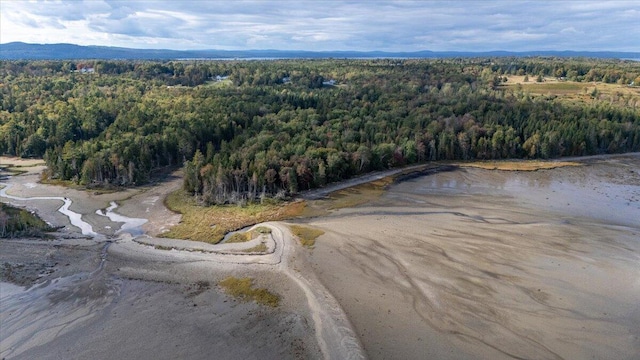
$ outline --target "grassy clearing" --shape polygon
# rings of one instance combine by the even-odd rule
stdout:
[[[632,87],[620,84],[614,84],[595,82],[587,82],[559,81],[554,78],[545,78],[545,82],[538,83],[530,78],[530,82],[523,82],[521,78],[515,77],[509,77],[509,81],[503,86],[516,92],[521,91],[536,96],[546,96],[560,99],[564,101],[579,103],[591,103],[598,100],[602,101],[606,101],[619,106],[637,106],[640,102],[640,87]]]
[[[581,166],[581,163],[571,162],[560,162],[546,161],[533,160],[529,161],[488,161],[468,163],[461,163],[460,167],[467,167],[478,168],[488,170],[513,171],[534,171],[546,169],[551,169],[569,166]]]
[[[260,304],[275,307],[279,306],[280,297],[277,295],[270,292],[264,288],[253,288],[253,280],[250,278],[244,278],[228,277],[220,282],[219,285],[230,295],[241,301],[247,302],[248,301],[255,301]]]
[[[161,235],[162,237],[200,241],[215,244],[220,242],[227,233],[249,226],[266,221],[275,221],[293,218],[301,214],[305,204],[301,202],[293,202],[277,204],[252,204],[242,207],[234,205],[204,207],[197,205],[193,197],[180,190],[168,195],[165,200],[165,204],[170,210],[182,214],[182,219],[180,223]]]
[[[320,236],[324,234],[324,231],[317,229],[310,228],[297,225],[289,225],[292,232],[299,240],[303,246],[309,247],[313,247],[315,244],[315,240]]]
[[[587,84],[575,82],[546,82],[542,83],[531,83],[522,88],[534,93],[539,93],[543,94],[550,93],[555,95],[559,95],[572,94],[578,92],[583,92]]]
[[[220,88],[230,87],[234,85],[232,80],[228,79],[223,79],[225,80],[215,81],[210,81],[206,82],[203,86],[205,87]]]

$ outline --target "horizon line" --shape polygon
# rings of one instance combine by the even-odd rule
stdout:
[[[407,53],[407,54],[424,52],[439,53],[512,53],[516,54],[521,53],[541,52],[552,53],[574,52],[589,53],[623,53],[640,55],[640,51],[610,50],[577,50],[573,49],[555,50],[546,49],[524,50],[505,50],[501,49],[491,50],[431,50],[427,49],[415,50],[357,50],[353,49],[347,50],[314,50],[292,49],[258,49],[254,48],[240,49],[222,49],[218,48],[198,49],[180,49],[158,48],[143,48],[105,45],[84,45],[72,43],[32,43],[21,41],[12,41],[4,43],[0,42],[0,46],[12,44],[20,44],[42,46],[68,45],[89,48],[93,48],[97,47],[102,48],[139,50],[148,51],[197,52],[215,51],[230,52],[255,51],[299,52],[320,53],[336,53],[345,52],[368,53]]]

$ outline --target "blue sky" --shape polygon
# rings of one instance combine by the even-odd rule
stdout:
[[[403,51],[434,50],[486,51],[497,50],[521,51],[542,50],[640,51],[640,0],[622,1],[607,0],[593,1],[526,1],[486,0],[464,1],[315,1],[309,0],[287,1],[239,1],[116,1],[110,0],[56,1],[0,0],[0,43],[19,41],[34,43],[71,43],[83,45],[101,45],[140,48],[185,49],[243,49]]]

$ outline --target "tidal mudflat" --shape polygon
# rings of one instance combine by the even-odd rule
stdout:
[[[2,200],[34,211],[53,226],[62,228],[52,240],[14,239],[0,241],[0,357],[6,359],[138,359],[178,358],[201,359],[300,359],[329,357],[340,358],[346,354],[329,339],[343,340],[344,331],[331,332],[337,314],[342,316],[340,307],[328,314],[325,297],[299,272],[290,270],[304,259],[304,253],[297,254],[286,228],[273,225],[279,236],[271,237],[266,254],[229,255],[219,254],[216,249],[204,251],[192,242],[173,241],[190,250],[172,250],[171,246],[158,245],[155,241],[172,241],[151,237],[179,221],[180,216],[169,212],[163,205],[161,198],[181,184],[178,176],[147,188],[122,192],[100,194],[38,183],[40,166],[26,168],[28,173],[6,179]],[[217,284],[227,276],[250,277],[256,287],[265,288],[281,298],[278,308],[240,301],[224,293]],[[352,354],[360,354],[357,339],[353,334]]]
[[[354,208],[342,209],[306,222],[323,230],[327,233],[318,240],[310,260],[321,281],[337,298],[352,322],[369,357],[375,359],[637,359],[640,352],[640,183],[640,154],[581,159],[582,166],[530,172],[509,172],[464,168],[414,179],[394,185],[376,202]]]
[[[311,251],[295,243],[283,223],[264,224],[274,231],[264,253],[241,254],[250,243],[212,245],[152,237],[180,221],[180,216],[165,209],[161,199],[181,185],[179,176],[147,188],[118,193],[97,194],[37,183],[39,167],[12,179],[3,199],[34,210],[52,225],[62,227],[55,240],[0,240],[0,355],[8,359],[91,358],[294,359],[298,358],[447,359],[635,359],[640,351],[640,196],[640,154],[581,159],[582,166],[532,172],[506,172],[467,168],[430,174],[393,185],[377,199],[360,206],[338,209],[316,218],[297,220],[325,230]],[[240,302],[223,293],[216,284],[228,276],[251,277],[258,286],[267,288],[281,298],[278,308]],[[73,218],[58,208],[77,214]]]

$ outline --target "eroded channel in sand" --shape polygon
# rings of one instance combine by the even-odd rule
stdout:
[[[58,211],[69,218],[70,224],[80,229],[83,235],[92,236],[96,236],[98,235],[90,224],[82,220],[82,215],[69,209],[72,203],[71,199],[64,197],[49,196],[43,197],[19,197],[7,194],[7,190],[11,188],[13,184],[5,183],[0,183],[3,187],[0,191],[0,196],[8,199],[20,201],[35,201],[42,200],[49,201],[47,200],[62,201],[63,205],[58,210]]]
[[[148,222],[148,219],[140,218],[133,218],[122,215],[113,211],[118,207],[117,203],[112,201],[109,207],[104,210],[96,210],[96,214],[107,217],[113,222],[122,223],[120,229],[116,231],[116,234],[126,232],[133,236],[143,235],[142,225]]]
[[[106,209],[94,209],[99,202],[90,199],[86,204],[81,194],[73,197],[86,213],[80,214],[69,210],[73,200],[65,196],[27,196],[42,194],[44,188],[32,183],[15,183],[21,196],[6,194],[12,183],[1,190],[0,197],[23,202],[32,201],[36,207],[49,201],[63,201],[63,206],[58,211],[68,217],[71,224],[79,228],[84,235],[101,238],[104,234],[95,234],[104,226],[112,234],[111,221],[116,235],[123,235],[109,247],[109,267],[118,267],[116,279],[142,278],[157,281],[174,275],[173,264],[184,269],[199,267],[206,272],[225,274],[230,272],[282,274],[298,288],[297,292],[305,298],[309,308],[301,312],[306,319],[295,322],[312,328],[316,342],[306,342],[311,355],[319,346],[321,353],[307,358],[322,357],[328,359],[359,359],[364,357],[359,343],[338,303],[317,281],[292,268],[305,268],[303,264],[289,265],[290,259],[303,258],[287,229],[277,224],[270,225],[277,235],[266,240],[267,251],[260,253],[247,252],[245,247],[254,246],[252,242],[233,244],[212,245],[178,240],[152,238],[144,234],[142,227],[148,219],[126,217],[116,212],[118,204],[112,201]],[[39,280],[48,282],[3,298],[3,314],[12,314],[3,320],[12,331],[2,334],[1,355],[38,354],[43,345],[56,347],[60,339],[75,334],[80,335],[79,342],[86,341],[91,336],[80,329],[92,327],[112,309],[121,309],[120,283],[101,271],[88,273],[84,270],[53,279],[46,276]],[[178,281],[194,281],[200,274],[186,270],[186,276]],[[152,260],[158,266],[151,271],[143,265]],[[105,266],[107,253],[101,257],[99,269]],[[304,308],[304,301],[295,305],[296,313]],[[152,216],[158,212],[147,208],[148,215]],[[289,327],[288,322],[280,325],[283,330]],[[100,217],[108,218],[111,222],[99,221]],[[184,329],[188,324],[179,324],[178,329]],[[241,354],[242,350],[238,349],[231,352]],[[95,242],[84,239],[86,245]],[[201,345],[193,342],[195,349]],[[281,316],[273,313],[274,318]]]
[[[590,163],[584,167],[527,173],[498,173],[485,170],[465,170],[439,174],[395,185],[378,201],[358,208],[344,209],[329,216],[312,219],[310,223],[325,230],[327,235],[319,239],[311,258],[315,270],[346,311],[371,358],[438,359],[562,359],[599,358],[636,359],[640,349],[640,333],[637,326],[640,321],[640,254],[640,156],[629,155],[621,159]]]

